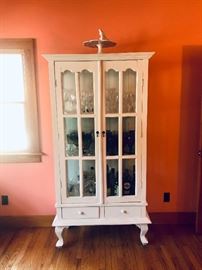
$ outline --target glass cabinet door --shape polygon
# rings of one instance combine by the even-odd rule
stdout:
[[[90,202],[98,200],[97,181],[97,169],[99,161],[97,157],[96,136],[97,124],[96,91],[96,66],[95,62],[71,63],[67,63],[58,63],[56,76],[59,83],[60,83],[59,88],[61,91],[61,98],[58,100],[59,106],[57,107],[62,108],[60,112],[61,120],[59,129],[64,131],[64,136],[60,136],[60,145],[64,145],[61,150],[64,154],[64,158],[62,158],[61,163],[65,168],[61,170],[62,178],[64,182],[62,186],[63,190],[63,202]]]
[[[106,201],[111,201],[118,202],[134,200],[137,196],[138,192],[137,177],[137,168],[140,163],[140,157],[138,156],[137,141],[137,130],[139,125],[138,110],[136,103],[137,91],[137,68],[136,63],[125,62],[124,66],[117,61],[115,62],[106,62],[104,64],[104,85],[103,89],[104,111],[104,119],[103,126],[106,133],[104,152],[105,176],[105,185]]]

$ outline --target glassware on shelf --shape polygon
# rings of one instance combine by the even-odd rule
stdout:
[[[78,156],[79,149],[78,144],[78,133],[77,122],[77,118],[69,118],[69,117],[64,119],[64,123],[66,138],[66,155],[69,156]]]
[[[95,154],[95,147],[94,138],[94,134],[93,132],[87,133],[82,132],[82,139],[83,145],[82,143],[83,151],[83,155],[86,156],[94,156]]]
[[[106,133],[106,144],[107,156],[118,155],[118,132],[114,131],[107,130]]]
[[[63,110],[65,114],[73,114],[77,112],[76,109],[77,104],[76,97],[76,92],[75,77],[75,73],[68,70],[64,72],[62,76],[62,80],[63,98]]]
[[[94,127],[94,119],[92,118],[82,118],[81,122],[82,130],[82,152],[83,156],[94,156],[95,154],[95,144]]]
[[[68,156],[78,156],[78,135],[77,131],[73,131],[69,134],[67,134],[67,141],[66,148],[66,152]]]
[[[106,150],[107,156],[118,155],[118,117],[107,117],[106,120]]]
[[[135,94],[130,92],[124,91],[123,102],[123,112],[126,113],[131,113],[135,112]]]
[[[118,196],[119,192],[118,177],[118,160],[107,160],[107,192],[107,196]]]
[[[96,194],[96,182],[95,165],[95,160],[83,160],[82,164],[83,176],[83,195],[86,196],[95,196]]]
[[[127,69],[124,73],[123,71],[123,113],[134,113],[136,110],[136,72],[131,69]]]
[[[119,109],[119,72],[116,71],[112,69],[111,69],[106,72],[105,73],[105,112],[108,113],[118,113]]]
[[[134,160],[130,159],[132,160],[123,160],[123,165],[122,182],[122,192],[123,196],[131,195],[135,195],[135,181],[136,183],[135,174],[135,169]]]
[[[64,98],[63,96],[64,102],[64,113],[76,113],[76,96],[73,89],[63,89],[64,93]]]
[[[122,141],[123,139],[122,147],[123,155],[128,155],[135,154],[135,117],[123,117],[123,130]]]
[[[135,154],[135,130],[131,130],[127,132],[123,132],[123,154],[126,155]]]
[[[118,113],[118,107],[119,103],[118,105],[119,100],[118,91],[116,88],[110,88],[106,89],[106,113]]]
[[[71,179],[68,186],[68,195],[71,196],[79,196],[80,191],[79,176],[78,174],[77,179]]]
[[[81,97],[81,113],[94,113],[94,106],[93,95],[87,93],[89,92],[85,91],[85,93],[83,90],[82,94],[85,95]],[[92,91],[93,90],[89,91],[92,92]]]
[[[80,196],[80,176],[78,175],[79,171],[79,161],[77,160],[67,160],[66,163],[66,169],[67,187],[67,196],[70,197]]]
[[[93,81],[93,73],[88,71],[89,70],[83,70],[83,71],[79,73],[79,77],[80,87],[79,86],[80,94],[80,105],[81,109],[80,109],[82,114],[93,113],[94,113],[94,100]]]

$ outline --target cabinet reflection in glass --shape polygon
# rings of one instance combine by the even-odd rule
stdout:
[[[124,159],[122,165],[122,195],[135,195],[135,181],[136,183],[135,174],[135,160],[133,159]]]
[[[118,196],[119,194],[118,176],[118,160],[107,160],[107,196]]]
[[[93,160],[84,160],[82,166],[83,164],[83,195],[86,196],[95,196],[96,194],[96,183],[95,166],[95,161]]]
[[[80,93],[80,108],[81,113],[86,113],[84,114],[93,113],[94,111],[94,96],[93,91],[93,73],[86,70],[83,70],[83,71],[79,73],[79,81],[80,85],[79,89]]]
[[[123,120],[123,153],[124,155],[131,154],[135,154],[135,117],[124,117]]]
[[[118,119],[117,117],[115,118],[106,118],[106,148],[107,156],[118,155]]]
[[[80,185],[79,168],[79,161],[77,160],[67,160],[66,163],[66,169],[67,187],[67,197],[74,196],[80,196]]]
[[[78,146],[78,134],[77,119],[75,118],[65,118],[64,123],[66,139],[66,146],[65,144],[66,150],[66,155],[71,156],[78,156],[79,149]]]
[[[73,73],[70,71],[65,71],[63,74],[62,78],[63,96],[63,109],[64,113],[69,114],[76,113],[76,105],[77,107],[76,98],[76,94],[75,77],[75,73]]]
[[[94,156],[95,154],[95,145],[94,128],[94,119],[92,118],[83,118],[81,119],[82,137],[82,150],[83,156]]]

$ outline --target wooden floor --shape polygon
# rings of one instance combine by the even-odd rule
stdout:
[[[36,270],[40,269],[49,270],[53,269],[60,270],[66,269],[71,270],[136,270],[149,269],[158,270],[162,269],[169,270],[175,269],[188,270],[194,269],[198,270],[202,270],[202,236],[198,236],[194,234],[194,229],[187,226],[179,226],[151,225],[148,235],[149,245],[143,247],[139,240],[139,230],[134,226],[105,226],[83,227],[73,227],[64,231],[65,245],[59,249],[55,248],[56,237],[52,228],[14,229],[0,229],[0,269],[25,270],[31,269]]]

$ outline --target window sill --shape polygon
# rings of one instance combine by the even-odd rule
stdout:
[[[40,162],[42,161],[42,157],[43,153],[8,153],[10,154],[6,153],[7,154],[0,153],[0,163],[35,163]]]

